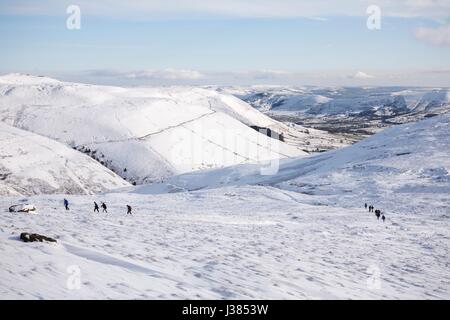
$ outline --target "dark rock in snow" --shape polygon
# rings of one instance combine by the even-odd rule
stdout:
[[[41,242],[45,241],[52,242],[57,242],[55,239],[41,235],[37,234],[32,234],[24,232],[20,234],[20,239],[25,242],[37,242],[35,241]]]

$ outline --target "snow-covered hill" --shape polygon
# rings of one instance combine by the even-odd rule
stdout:
[[[166,178],[163,182],[142,186],[129,186],[105,193],[92,195],[72,195],[4,196],[0,197],[0,274],[0,299],[288,299],[449,299],[450,213],[450,114],[444,114],[429,119],[388,129],[350,147],[315,155],[281,159],[278,171],[267,176],[267,163],[253,164],[232,161],[229,167],[187,173]],[[164,151],[172,146],[172,131],[181,130],[179,148],[195,136],[207,137],[194,129],[197,124],[212,126],[222,132],[232,126],[233,132],[249,141],[259,134],[247,125],[268,126],[270,121],[247,108],[239,107],[239,101],[203,89],[187,88],[138,88],[130,89],[61,83],[48,78],[13,76],[1,78],[0,118],[16,126],[40,132],[71,144],[124,174],[157,168],[166,162],[170,174],[194,169],[184,168]],[[44,178],[47,183],[54,177],[48,168],[64,168],[54,176],[70,175],[71,159],[76,159],[76,175],[84,172],[78,164],[95,163],[94,177],[102,177],[95,162],[57,142],[1,124],[7,138],[21,136],[0,146],[1,155],[10,153],[13,157],[2,159],[21,181],[20,169],[31,176],[49,172]],[[21,232],[39,233],[57,239],[57,243],[24,243],[18,239]],[[217,151],[231,145],[208,136],[206,151],[210,163]],[[37,215],[6,212],[9,205],[31,203],[37,207]],[[363,207],[366,202],[385,212],[386,222],[379,221]],[[93,213],[93,201],[108,203],[108,213]],[[299,153],[293,146],[279,144],[283,152]],[[64,210],[62,198],[69,198],[71,211]],[[126,215],[126,205],[133,206],[133,215]],[[160,159],[150,152],[157,149]],[[265,158],[257,154],[253,160]]]
[[[255,110],[245,103],[231,96],[226,96],[210,90],[186,87],[164,88],[126,88],[67,83],[43,77],[38,77],[16,74],[0,77],[0,120],[14,126],[52,138],[88,154],[129,181],[137,183],[154,181],[175,174],[197,170],[280,158],[300,156],[306,154],[300,148],[268,137],[249,127],[251,125],[274,128],[277,132],[282,131],[296,133],[297,131],[273,120]]]
[[[89,194],[106,191],[115,188],[129,186],[130,184],[94,160],[53,140],[0,123],[0,195],[22,195],[59,193],[72,194]]]
[[[302,87],[270,86],[252,86],[250,87],[229,87],[215,88],[220,92],[224,92],[235,95],[271,117],[279,121],[295,123],[304,126],[321,130],[333,135],[343,135],[358,140],[395,125],[414,122],[428,117],[450,112],[450,88],[400,87]]]
[[[438,110],[444,106],[450,107],[450,90],[435,90],[424,93],[420,98],[415,104],[412,109],[413,112],[418,112],[422,111],[431,112]]]
[[[229,87],[219,88],[218,92],[225,92],[237,96],[263,112],[287,114],[304,113],[314,115],[343,115],[363,113],[367,113],[391,115],[425,110],[430,112],[445,107],[450,110],[450,92],[448,88],[414,88],[392,87],[341,87],[331,88],[309,87],[281,87],[256,86],[252,87]]]
[[[448,299],[450,295],[448,266],[450,253],[449,195],[450,191],[450,115],[428,119],[415,124],[398,126],[347,148],[301,159],[283,161],[277,175],[261,176],[257,165],[242,165],[179,176],[167,183],[93,196],[70,196],[71,210],[67,213],[62,206],[63,196],[0,197],[0,206],[5,208],[12,203],[27,202],[36,204],[39,215],[0,212],[0,250],[4,253],[0,262],[0,297],[7,299],[108,299],[112,298],[135,299]],[[37,232],[57,239],[57,244],[20,242],[17,238],[21,232]],[[387,219],[384,223],[363,208],[366,201],[385,213]],[[108,214],[92,212],[92,201],[108,203]],[[126,204],[132,204],[134,215],[126,215]]]
[[[142,193],[160,193],[215,188],[244,185],[267,185],[304,194],[317,196],[314,201],[323,197],[323,204],[353,207],[363,202],[371,202],[393,211],[402,212],[434,211],[449,214],[450,201],[448,197],[450,193],[450,113],[411,124],[407,124],[387,129],[381,132],[349,147],[301,159],[290,159],[281,161],[278,172],[273,175],[261,175],[261,165],[243,165],[208,171],[191,173],[173,177],[163,183],[137,187],[133,192]]]

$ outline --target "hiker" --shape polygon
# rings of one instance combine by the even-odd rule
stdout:
[[[99,214],[99,208],[98,204],[94,201],[94,212],[98,212]]]
[[[64,199],[64,206],[66,210],[69,210],[69,203],[67,199]]]
[[[381,211],[378,209],[376,211],[375,209],[375,214],[377,218],[378,221],[380,218]]]
[[[372,206],[371,204],[369,207],[369,212],[373,212],[374,208],[373,204]]]
[[[365,208],[366,210],[368,206],[366,202],[364,206],[365,206]]]
[[[384,214],[383,213],[382,218],[383,224],[385,222],[385,218],[386,219]]]
[[[130,205],[127,205],[127,214],[132,214],[132,209]]]
[[[107,212],[107,207],[105,203],[103,201],[101,206],[103,210],[102,212],[108,213]]]

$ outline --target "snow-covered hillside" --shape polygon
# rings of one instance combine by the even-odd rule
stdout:
[[[196,102],[201,101],[202,104],[209,104],[213,106],[215,110],[223,112],[249,126],[255,126],[261,128],[267,128],[278,134],[283,134],[284,142],[307,152],[325,151],[340,148],[348,145],[354,142],[354,140],[344,135],[336,135],[328,133],[324,131],[308,128],[292,123],[284,123],[273,119],[260,112],[244,101],[230,94],[218,93],[218,90],[205,90],[196,88],[195,100],[192,99],[193,94],[189,91],[187,96],[185,92],[177,92],[176,97],[180,100],[180,104],[184,101],[191,101]]]
[[[349,147],[302,159],[290,159],[281,161],[278,172],[273,175],[261,175],[261,168],[267,165],[243,165],[208,171],[191,173],[173,177],[163,183],[133,188],[133,192],[142,193],[160,193],[215,188],[233,185],[268,185],[305,194],[319,196],[313,199],[323,198],[322,203],[329,205],[338,205],[346,207],[358,206],[362,202],[372,202],[390,211],[415,213],[420,211],[450,213],[450,152],[450,115],[447,114],[412,124],[406,124],[388,129]]]
[[[450,109],[450,90],[446,88],[414,88],[392,87],[337,87],[333,88],[305,87],[256,86],[252,87],[229,87],[219,88],[218,92],[225,92],[237,96],[263,112],[289,114],[304,113],[314,115],[343,115],[363,113],[368,113],[389,115],[421,111],[425,110],[430,112],[442,108]]]
[[[0,77],[0,120],[14,126],[52,138],[88,154],[129,181],[139,183],[153,181],[172,175],[195,170],[288,157],[300,156],[306,154],[300,148],[268,137],[252,129],[249,125],[274,128],[278,131],[284,130],[295,133],[296,131],[261,114],[239,99],[206,89],[185,87],[171,88],[126,88],[67,83],[43,77],[38,77],[16,74]]]
[[[192,192],[160,195],[112,194],[100,196],[69,197],[71,208],[67,213],[62,206],[62,196],[38,196],[25,199],[36,205],[40,213],[35,215],[0,213],[0,299],[321,299],[450,299],[450,276],[448,272],[450,228],[448,219],[425,213],[388,215],[384,224],[361,207],[350,208],[306,203],[308,196],[275,188],[251,186],[242,186]],[[56,238],[57,244],[20,242],[17,238],[21,232],[35,232]],[[92,214],[93,200],[107,202],[109,214]],[[0,202],[3,208],[19,199],[3,197]],[[125,203],[131,204],[135,210],[133,216],[126,215]]]
[[[0,196],[0,299],[297,299],[450,299],[450,275],[448,271],[450,250],[450,114],[443,114],[419,122],[393,127],[349,147],[306,157],[297,148],[255,132],[249,125],[286,131],[285,126],[262,116],[235,98],[199,88],[118,88],[65,83],[42,77],[0,76],[0,119],[15,126],[45,135],[73,146],[95,158],[97,162],[59,142],[0,123],[0,186],[9,194],[71,192],[81,185],[86,185],[78,193],[105,190],[116,184],[119,188],[109,192],[92,195],[58,195]],[[102,162],[132,180],[137,177],[142,181],[165,177],[162,182],[133,187],[102,166]],[[18,238],[21,232],[37,233],[57,239],[57,243],[24,243]],[[12,204],[34,204],[37,208],[37,215],[7,211]],[[239,158],[249,147],[254,148],[251,158],[225,161],[217,153],[224,150]],[[383,211],[387,219],[384,223],[363,207],[365,202]],[[248,144],[239,148],[221,138],[230,127],[233,138]],[[203,149],[197,151],[181,149],[199,136]],[[108,204],[108,213],[93,213],[93,201]],[[279,162],[246,163],[283,156]],[[268,150],[262,142],[278,142],[274,151]],[[63,208],[64,197],[70,201],[70,211]],[[133,215],[126,215],[126,204],[133,207]],[[17,190],[17,185],[33,192]]]
[[[68,197],[72,208],[66,212],[61,204],[64,196],[0,197],[0,206],[5,208],[14,203],[32,203],[37,206],[39,215],[0,212],[0,250],[3,254],[0,264],[0,297],[6,299],[78,298],[177,299],[440,299],[450,299],[450,277],[448,270],[450,251],[450,197],[450,115],[444,115],[413,124],[394,127],[350,147],[300,159],[286,159],[281,162],[279,171],[273,175],[261,175],[259,165],[243,165],[182,175],[149,186],[131,187],[100,195]],[[35,232],[57,239],[57,244],[20,242],[20,232]],[[366,202],[383,211],[388,219],[384,222],[379,221],[363,207]],[[93,213],[92,201],[108,203],[108,213]],[[126,215],[126,204],[133,206],[133,215]]]
[[[249,87],[215,87],[217,91],[235,95],[276,120],[286,123],[294,123],[305,127],[317,129],[336,136],[340,135],[357,141],[395,125],[415,122],[422,119],[450,112],[450,88],[402,87],[301,87],[279,86],[251,86]]]
[[[73,194],[89,194],[106,191],[115,188],[129,186],[130,184],[94,160],[53,140],[0,123],[0,195],[22,195],[58,193]]]

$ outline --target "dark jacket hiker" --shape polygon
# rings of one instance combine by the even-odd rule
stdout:
[[[379,220],[381,213],[381,212],[378,208],[376,211],[375,209],[375,214],[378,220]]]

